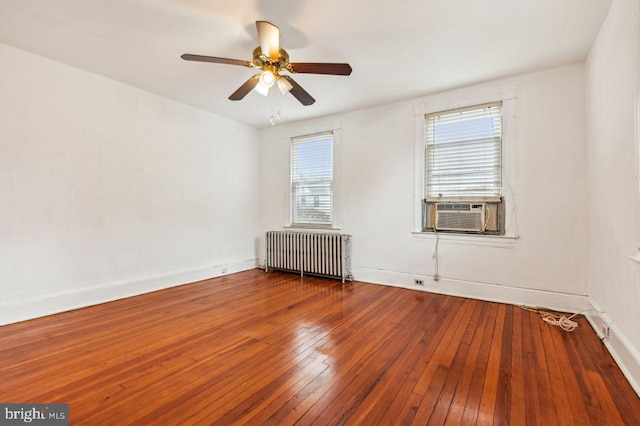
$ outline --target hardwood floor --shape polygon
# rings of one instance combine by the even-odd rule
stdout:
[[[512,306],[355,282],[344,287],[337,281],[254,270],[0,328],[0,402],[69,402],[71,425],[294,424],[418,424],[604,425],[640,423],[640,400],[583,317],[577,330],[570,334],[542,322],[537,314]]]

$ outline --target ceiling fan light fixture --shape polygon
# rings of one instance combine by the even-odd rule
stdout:
[[[279,89],[282,94],[285,94],[290,91],[293,87],[289,81],[285,78],[281,77],[277,78],[277,84]]]
[[[266,86],[265,86],[260,82],[258,82],[254,88],[254,90],[258,93],[263,96],[267,96],[269,92],[270,88]]]
[[[254,88],[254,90],[263,96],[267,96],[271,87],[274,85],[276,78],[272,72],[266,69],[259,77],[259,81]]]
[[[275,77],[273,73],[270,71],[264,71],[260,76],[260,83],[268,89],[272,87],[273,86],[275,81]]]

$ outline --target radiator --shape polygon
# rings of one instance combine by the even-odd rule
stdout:
[[[300,272],[301,277],[305,274],[331,277],[341,279],[343,284],[346,280],[353,280],[351,269],[351,236],[345,234],[311,233],[283,231],[268,231],[266,235],[265,271],[272,269]]]

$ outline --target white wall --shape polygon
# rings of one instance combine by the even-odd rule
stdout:
[[[626,351],[635,357],[636,390],[640,393],[640,313],[640,264],[628,258],[637,255],[637,248],[640,244],[640,217],[637,154],[636,113],[638,70],[638,17],[637,2],[630,0],[614,0],[608,15],[592,48],[586,63],[587,113],[588,206],[589,213],[588,292],[595,305],[605,311],[602,316],[613,328],[616,337],[624,347],[617,348]]]
[[[340,185],[337,195],[339,206],[337,214],[342,231],[353,236],[353,267],[357,279],[396,285],[412,285],[414,277],[428,277],[434,275],[434,239],[414,237],[414,122],[413,107],[419,104],[438,105],[481,96],[511,87],[517,90],[515,134],[516,140],[515,174],[516,216],[520,237],[514,243],[510,240],[488,243],[480,237],[470,244],[443,237],[440,242],[440,282],[427,281],[430,290],[446,292],[460,283],[476,284],[476,297],[495,300],[502,286],[582,295],[586,295],[586,211],[584,127],[584,66],[579,64],[459,89],[412,100],[263,130],[261,148],[262,227],[264,231],[282,229],[287,220],[288,162],[288,141],[283,135],[307,127],[313,128],[334,121],[340,122]]]
[[[257,130],[114,81],[0,44],[0,324],[217,275],[255,266],[256,243],[259,227],[259,158]]]

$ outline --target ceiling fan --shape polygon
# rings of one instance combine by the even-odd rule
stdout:
[[[280,47],[280,42],[279,28],[267,21],[256,21],[260,45],[253,50],[253,61],[248,61],[217,57],[189,54],[184,54],[180,57],[184,60],[238,65],[258,69],[262,72],[251,77],[228,98],[234,101],[243,99],[252,89],[264,96],[268,94],[271,87],[275,84],[283,94],[289,92],[301,103],[306,106],[313,104],[316,100],[289,76],[279,74],[282,72],[339,75],[349,76],[353,70],[348,63],[311,63],[299,62],[295,63],[289,62],[289,54]]]

